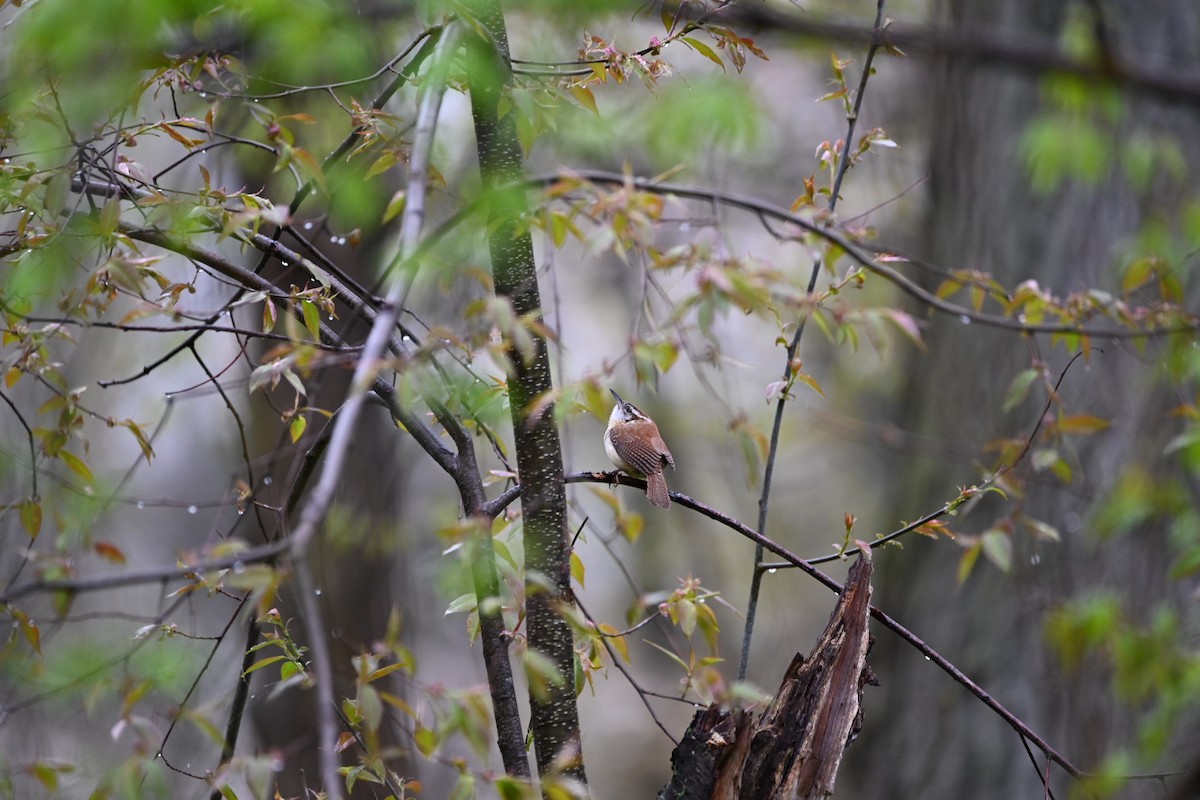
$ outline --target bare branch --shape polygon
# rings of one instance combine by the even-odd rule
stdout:
[[[161,565],[127,570],[114,574],[64,579],[37,579],[0,593],[0,603],[9,603],[31,594],[60,592],[81,593],[123,588],[148,583],[159,583],[182,578],[198,578],[208,573],[233,568],[237,566],[271,561],[287,550],[289,545],[284,540],[194,562],[165,566]]]
[[[883,32],[853,23],[823,20],[807,15],[794,14],[764,3],[729,4],[725,17],[731,21],[767,30],[830,42],[857,44],[879,43],[917,55],[948,58],[958,62],[1000,66],[1037,75],[1053,72],[1068,74],[1172,102],[1200,105],[1200,75],[1172,69],[1164,70],[1120,59],[1110,49],[1102,59],[1083,60],[1064,55],[1057,40],[1035,38],[1024,30],[1019,40],[1006,35],[970,34],[927,27],[890,23]]]

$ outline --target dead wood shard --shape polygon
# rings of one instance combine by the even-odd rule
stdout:
[[[867,624],[870,607],[872,563],[865,545],[850,571],[836,608],[808,660],[798,653],[785,674],[776,697],[755,722],[745,714],[710,708],[699,712],[672,757],[673,777],[657,797],[667,800],[762,800],[766,798],[824,799],[832,794],[843,751],[861,727],[863,685],[877,682],[865,661],[872,641]]]

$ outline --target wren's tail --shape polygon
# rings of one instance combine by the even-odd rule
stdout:
[[[652,504],[663,509],[668,509],[671,505],[668,488],[663,474],[661,472],[652,474],[646,476],[647,486],[646,496]]]

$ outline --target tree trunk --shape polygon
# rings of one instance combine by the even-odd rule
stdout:
[[[509,398],[521,491],[526,573],[526,627],[530,652],[553,667],[554,675],[529,662],[531,725],[538,771],[543,780],[557,773],[585,782],[575,685],[573,635],[558,606],[571,600],[563,458],[553,403],[545,401],[554,392],[546,340],[534,331],[531,352],[522,352],[506,334]],[[531,235],[519,229],[526,204],[523,188],[512,185],[523,177],[523,156],[517,136],[514,114],[500,114],[500,105],[512,82],[503,10],[499,0],[478,0],[470,6],[491,40],[471,35],[468,44],[471,101],[484,191],[489,194],[488,239],[496,297],[510,302],[517,319],[542,325],[542,312]]]

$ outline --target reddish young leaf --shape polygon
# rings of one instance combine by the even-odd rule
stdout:
[[[93,550],[99,555],[107,560],[120,564],[125,564],[127,560],[125,555],[121,549],[109,542],[103,541],[96,541],[93,545]]]

